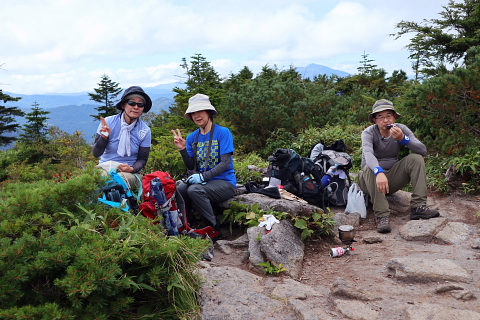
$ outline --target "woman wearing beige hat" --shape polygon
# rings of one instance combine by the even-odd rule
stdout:
[[[427,148],[413,133],[407,126],[396,122],[401,116],[395,109],[392,102],[386,99],[376,100],[368,120],[374,124],[362,132],[362,170],[359,176],[359,185],[363,192],[369,195],[377,221],[377,231],[381,233],[387,233],[391,231],[390,222],[390,210],[386,195],[400,190],[410,182],[413,188],[411,199],[411,213],[410,217],[412,220],[427,219],[439,216],[439,211],[426,206],[427,198],[427,184],[424,157],[427,153]],[[407,147],[411,153],[407,156],[399,160],[400,150]]]
[[[212,226],[219,236],[220,224],[216,218],[212,204],[227,200],[236,194],[236,180],[233,157],[234,149],[234,141],[233,136],[229,129],[214,123],[213,118],[217,113],[208,96],[203,94],[197,94],[189,99],[189,104],[184,116],[200,127],[184,140],[179,129],[173,130],[175,144],[178,148],[187,167],[193,174],[184,182],[180,183],[178,189],[185,200],[187,208],[192,207],[198,212],[208,226]]]

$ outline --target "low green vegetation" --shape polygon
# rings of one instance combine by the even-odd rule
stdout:
[[[275,266],[272,262],[268,261],[266,262],[258,263],[258,265],[264,267],[264,274],[278,274],[282,272],[287,271],[287,269],[283,268],[283,264],[279,264],[278,266]]]
[[[170,319],[181,318],[195,319],[199,314],[198,291],[200,282],[194,271],[202,254],[209,246],[209,242],[188,237],[166,237],[162,228],[151,220],[99,204],[94,201],[103,180],[96,171],[91,168],[82,173],[55,184],[45,180],[28,183],[21,182],[8,184],[1,192],[0,209],[2,213],[0,221],[0,293],[1,301],[0,314],[2,318],[14,318],[47,319],[103,319],[114,318],[131,319],[160,318]]]
[[[145,172],[168,171],[177,179],[182,178],[186,169],[173,141],[171,129],[181,129],[184,138],[197,127],[184,117],[189,98],[197,93],[207,94],[219,112],[214,122],[229,128],[235,137],[235,167],[239,183],[259,182],[263,175],[248,168],[252,165],[264,170],[268,168],[268,157],[278,148],[292,148],[301,156],[308,156],[311,148],[320,140],[328,145],[339,139],[344,140],[353,159],[353,174],[361,169],[361,132],[370,124],[367,119],[375,100],[384,98],[393,101],[402,117],[399,122],[408,125],[430,150],[426,159],[429,187],[432,192],[478,194],[480,189],[480,52],[478,32],[480,19],[470,13],[480,11],[479,1],[465,1],[461,3],[450,2],[440,18],[417,23],[405,21],[399,22],[397,38],[411,32],[415,34],[408,46],[414,66],[415,80],[408,79],[405,70],[395,70],[389,75],[364,53],[357,74],[346,77],[319,76],[314,79],[302,79],[294,67],[284,70],[266,64],[256,76],[247,67],[222,79],[203,55],[195,54],[190,61],[182,59],[187,81],[185,89],[175,88],[175,105],[156,117],[146,117],[152,128],[153,145]],[[206,241],[184,237],[166,237],[161,225],[140,216],[134,216],[94,202],[104,182],[94,167],[96,163],[82,133],[69,134],[45,125],[48,114],[35,103],[23,129],[30,133],[18,141],[14,147],[0,153],[0,318],[12,319],[200,319],[199,291],[200,281],[195,272],[196,264],[210,244]],[[331,213],[322,211],[299,213],[295,216],[271,210],[262,210],[259,205],[247,206],[235,202],[224,212],[223,223],[244,228],[257,225],[264,215],[271,214],[280,220],[289,218],[302,233],[302,239],[332,234],[333,221]],[[0,145],[5,146],[16,139],[7,133],[20,128],[13,117],[24,113],[12,105],[19,100],[0,91]],[[98,89],[106,93],[109,107],[118,91],[118,84],[104,75]],[[283,267],[265,263],[265,273],[276,274],[285,271]],[[446,34],[454,26],[458,33]],[[445,64],[454,66],[449,71]]]

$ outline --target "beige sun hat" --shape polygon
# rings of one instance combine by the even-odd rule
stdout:
[[[214,115],[218,113],[212,104],[211,104],[208,96],[203,94],[196,94],[189,99],[189,104],[184,116],[188,119],[192,119],[191,114],[190,116],[191,113],[205,110],[209,110],[212,111],[212,115]]]
[[[372,108],[372,112],[369,116],[369,118],[368,118],[370,122],[374,123],[373,119],[375,114],[386,110],[391,110],[396,113],[397,119],[401,117],[401,114],[400,114],[396,111],[392,102],[386,99],[381,99],[376,101]]]

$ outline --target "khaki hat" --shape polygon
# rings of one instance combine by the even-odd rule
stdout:
[[[192,119],[191,114],[190,116],[191,113],[201,111],[208,110],[212,111],[212,115],[214,115],[218,113],[211,103],[208,96],[203,94],[197,94],[195,95],[189,99],[189,104],[184,116],[188,119]]]
[[[369,116],[368,118],[370,122],[374,123],[373,119],[375,114],[386,110],[391,110],[396,113],[397,119],[401,117],[401,113],[400,115],[395,109],[392,102],[388,100],[384,99],[381,99],[376,101],[372,108],[372,112]]]

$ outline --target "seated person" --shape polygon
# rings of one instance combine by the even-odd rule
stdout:
[[[141,175],[135,177],[145,166],[149,156],[151,145],[151,131],[145,122],[140,119],[141,114],[148,112],[152,106],[152,102],[149,96],[139,86],[132,86],[124,91],[121,100],[117,103],[116,108],[121,111],[119,114],[105,118],[101,117],[101,123],[99,124],[92,149],[93,155],[100,158],[100,164],[110,161],[119,163],[117,169],[119,173],[130,187],[136,189],[140,188],[142,178]]]
[[[233,136],[229,129],[213,123],[213,116],[218,113],[210,102],[209,97],[203,94],[197,94],[189,99],[189,104],[185,114],[186,118],[192,120],[199,128],[184,139],[179,129],[172,130],[175,144],[178,148],[188,169],[195,172],[186,181],[179,184],[178,189],[184,199],[187,208],[193,206],[204,220],[206,224],[213,227],[215,231],[219,232],[220,224],[217,220],[211,203],[221,202],[227,200],[236,194],[236,180],[233,157],[234,149],[234,141]]]
[[[427,198],[427,184],[425,164],[423,156],[427,155],[427,148],[413,133],[407,126],[395,122],[401,115],[395,109],[392,102],[388,100],[382,99],[375,102],[368,120],[374,124],[362,131],[362,170],[359,175],[359,186],[363,192],[369,196],[377,221],[377,232],[382,233],[387,233],[391,231],[389,216],[390,210],[386,195],[400,190],[410,182],[413,188],[411,200],[411,213],[410,217],[412,220],[433,218],[439,216],[439,212],[426,206]],[[412,153],[402,159],[398,159],[402,147],[408,148]]]

